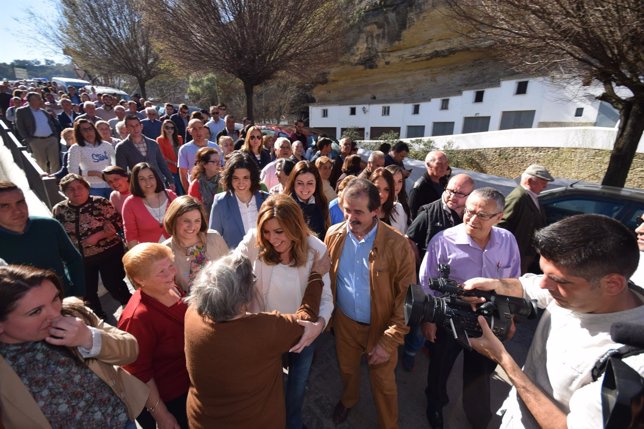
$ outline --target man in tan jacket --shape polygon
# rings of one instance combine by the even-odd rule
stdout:
[[[395,369],[397,362],[397,350],[409,328],[404,324],[403,305],[408,286],[415,282],[415,260],[406,239],[396,231],[378,219],[377,212],[380,202],[377,188],[367,180],[356,179],[344,189],[342,205],[346,221],[333,226],[328,232],[325,241],[329,250],[332,263],[330,274],[335,306],[334,323],[337,356],[343,384],[343,394],[333,413],[333,419],[336,425],[346,420],[350,410],[359,401],[360,365],[362,354],[367,355],[372,392],[377,409],[380,428],[398,428],[398,411]]]

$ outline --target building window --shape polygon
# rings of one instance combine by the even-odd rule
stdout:
[[[382,116],[389,116],[390,114],[390,106],[382,106]]]
[[[350,116],[355,116],[356,114],[356,107],[350,107],[349,110],[350,110],[349,113]]]
[[[477,117],[464,117],[462,134],[480,132],[485,132],[489,130],[490,116],[479,116]]]
[[[517,85],[515,94],[518,95],[527,94],[528,81],[520,81],[516,83],[518,84]]]
[[[425,135],[425,127],[423,126],[413,126],[409,125],[411,126],[407,126],[407,133],[406,137],[409,138],[415,138],[424,137]]]
[[[451,135],[454,133],[454,122],[433,122],[432,127],[432,136]]]
[[[499,129],[502,130],[509,129],[528,128],[532,128],[536,111],[532,110],[528,111],[503,111],[502,114],[501,121]]]
[[[449,108],[449,100],[448,98],[446,99],[442,99],[441,101],[441,105],[440,110],[448,110]]]
[[[480,90],[475,92],[474,101],[474,103],[478,103],[483,102],[484,94],[484,90]]]
[[[575,109],[575,117],[581,117],[583,116],[584,108],[580,107]]]
[[[414,104],[412,107],[412,114],[414,115],[418,115],[420,110],[420,104]]]
[[[322,111],[322,118],[328,118],[328,110],[327,108],[323,108]]]

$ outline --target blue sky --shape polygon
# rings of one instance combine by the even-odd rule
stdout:
[[[9,0],[2,2],[2,13],[0,13],[0,62],[9,63],[16,59],[37,59],[41,61],[45,59],[51,59],[57,62],[66,62],[65,57],[60,53],[55,53],[45,47],[40,45],[35,41],[28,41],[33,32],[30,28],[30,24],[25,21],[28,11],[32,11],[38,15],[50,17],[54,20],[56,16],[56,8],[57,0]]]

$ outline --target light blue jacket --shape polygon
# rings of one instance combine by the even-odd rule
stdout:
[[[222,192],[215,195],[210,215],[209,227],[219,232],[223,237],[230,249],[234,249],[243,239],[245,232],[237,200],[235,196],[232,192]],[[262,191],[255,192],[255,199],[258,211],[269,194]],[[256,225],[254,224],[250,227],[254,228]]]

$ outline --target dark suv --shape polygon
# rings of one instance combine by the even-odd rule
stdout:
[[[602,214],[617,219],[633,230],[636,226],[635,221],[644,211],[644,191],[638,189],[622,188],[607,186],[587,184],[572,184],[568,186],[545,191],[540,194],[539,199],[545,210],[549,225],[563,218],[577,214],[588,213]]]

